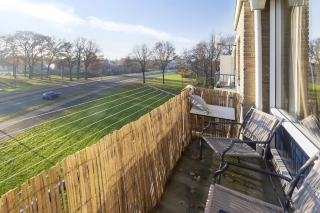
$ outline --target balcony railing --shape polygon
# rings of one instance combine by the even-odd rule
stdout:
[[[231,88],[235,88],[236,80],[235,75],[233,74],[215,74],[215,79],[214,86],[217,88],[226,88],[224,87]]]
[[[20,194],[18,187],[1,196],[0,201],[0,211],[4,213],[17,212],[67,212],[152,212],[160,202],[167,182],[183,152],[191,141],[192,136],[197,136],[209,119],[202,116],[190,115],[190,109],[188,91],[184,91],[167,102],[139,119],[106,136],[93,145],[75,153],[66,158],[46,172],[41,173],[22,184]],[[201,95],[207,103],[222,106],[235,107],[236,121],[240,121],[242,100],[239,94],[223,91],[202,89],[204,90],[196,90],[197,95]],[[234,137],[237,131],[236,127],[217,126],[212,131],[213,135]]]

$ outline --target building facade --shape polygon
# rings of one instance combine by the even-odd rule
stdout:
[[[320,17],[320,1],[316,0],[266,0],[261,9],[254,8],[252,3],[265,1],[262,0],[237,0],[236,5],[234,27],[236,34],[234,58],[235,75],[239,82],[236,86],[236,91],[244,97],[243,112],[247,111],[252,105],[264,111],[285,119],[282,127],[274,140],[272,152],[275,157],[279,172],[288,172],[293,175],[307,159],[320,148],[320,124],[319,120],[320,104],[320,77],[318,73],[320,66],[320,29],[316,24]]]

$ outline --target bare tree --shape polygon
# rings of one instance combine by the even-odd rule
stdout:
[[[105,76],[109,68],[109,62],[107,58],[106,57],[104,61],[100,61],[102,73],[100,73],[104,76]]]
[[[6,55],[6,51],[5,40],[5,36],[0,36],[0,65],[1,65],[3,66],[5,61]]]
[[[38,46],[39,54],[40,52],[41,64],[41,79],[43,79],[43,66],[44,58],[43,60],[44,55],[48,50],[49,44],[51,39],[50,37],[41,35],[41,42],[39,42]]]
[[[102,57],[97,54],[101,53],[101,49],[100,48],[96,42],[92,40],[91,40],[87,42],[84,49],[84,59],[85,75],[85,79],[87,79],[87,75],[89,65],[96,61],[98,60]]]
[[[31,79],[33,76],[34,69],[34,65],[41,59],[40,47],[48,38],[49,37],[30,31],[19,31],[17,32],[16,33],[17,38],[19,41],[19,43],[25,54],[24,56],[25,66],[25,77],[26,75],[26,66],[28,63],[29,71],[29,78]]]
[[[53,62],[56,58],[57,57],[62,54],[62,51],[65,50],[64,47],[65,44],[66,46],[66,42],[64,40],[58,39],[57,41],[54,37],[49,39],[51,40],[48,42],[47,49],[47,53],[45,59],[45,60],[47,64],[46,78],[48,78],[49,77],[50,67],[53,63]]]
[[[133,53],[133,58],[135,62],[139,67],[143,75],[143,83],[145,83],[145,73],[146,71],[152,55],[151,52],[146,44],[141,44],[143,45],[138,45],[134,46],[132,51]]]
[[[62,46],[64,47],[63,50],[64,61],[65,61],[67,68],[68,68],[70,81],[72,81],[72,70],[73,68],[76,64],[77,63],[76,58],[76,51],[75,46],[71,43],[66,43]]]
[[[15,36],[17,40],[18,44],[20,47],[23,53],[22,55],[22,59],[24,64],[24,77],[26,77],[27,73],[28,58],[27,54],[28,56],[27,50],[29,43],[30,38],[32,33],[31,31],[17,31],[15,34]]]
[[[189,63],[191,68],[196,70],[196,75],[198,80],[199,75],[200,73],[203,77],[203,86],[206,87],[207,85],[208,74],[208,70],[210,69],[212,62],[213,51],[214,51],[211,47],[209,42],[204,41],[199,43],[195,47],[190,50],[185,52],[184,55],[185,60]]]
[[[197,80],[200,76],[199,61],[196,56],[192,54],[192,50],[189,50],[185,49],[182,54],[182,59],[187,63],[189,67],[189,71],[194,74],[194,75]]]
[[[153,59],[154,61],[162,71],[163,77],[163,85],[164,83],[164,75],[165,69],[171,61],[175,60],[175,59],[177,56],[175,52],[175,47],[171,43],[167,41],[168,42],[157,42],[153,49]]]
[[[19,47],[16,41],[16,39],[14,35],[9,35],[5,36],[2,36],[1,39],[2,46],[1,51],[2,61],[2,65],[12,66],[13,74],[14,78],[16,78],[17,67],[19,64],[19,56],[20,52],[19,51]]]
[[[75,49],[76,55],[77,74],[77,78],[78,80],[80,78],[79,74],[80,76],[80,69],[81,63],[83,59],[84,50],[86,42],[86,39],[84,38],[77,38],[74,42]]]
[[[177,61],[176,66],[178,70],[178,74],[181,75],[182,81],[182,87],[183,85],[183,78],[187,76],[188,76],[190,68],[190,67],[186,60],[182,57],[178,57],[177,56],[176,63]]]
[[[221,38],[221,45],[219,45],[221,48],[221,52],[225,55],[231,55],[234,47],[235,37],[232,35],[228,35],[226,36]]]

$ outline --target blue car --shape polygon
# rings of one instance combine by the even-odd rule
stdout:
[[[60,93],[55,92],[51,91],[49,92],[47,92],[42,95],[42,99],[50,99],[58,97],[60,97]]]

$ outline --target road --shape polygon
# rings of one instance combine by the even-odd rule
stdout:
[[[91,80],[87,82],[64,82],[62,85],[58,86],[42,88],[35,89],[31,91],[26,91],[17,93],[13,93],[5,96],[0,96],[0,117],[34,106],[48,102],[48,100],[43,100],[41,97],[44,92],[51,91],[60,92],[62,97],[72,96],[80,93],[92,91],[104,88],[107,90],[115,84],[121,84],[127,82],[133,82],[138,81],[142,79],[142,74],[138,73],[134,74],[130,74],[105,77],[101,78],[97,78],[97,80]],[[155,75],[159,75],[159,72],[147,72],[145,77],[149,77]],[[100,90],[100,94],[104,93],[104,90]]]
[[[142,74],[130,74],[106,77],[95,81],[83,82],[79,83],[75,82],[67,82],[60,86],[51,87],[32,90],[18,93],[8,96],[0,97],[0,117],[9,114],[34,106],[35,106],[51,100],[43,100],[41,96],[43,92],[51,90],[58,92],[61,92],[61,96],[71,96],[73,97],[56,102],[54,102],[50,105],[33,111],[0,123],[0,143],[8,139],[30,127],[41,123],[63,111],[59,109],[62,109],[86,102],[100,95],[121,87],[129,85],[142,80]],[[150,77],[159,75],[159,72],[148,72],[146,76]],[[56,112],[40,116],[36,116],[38,115],[54,111]]]

